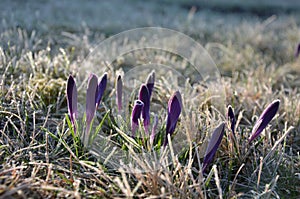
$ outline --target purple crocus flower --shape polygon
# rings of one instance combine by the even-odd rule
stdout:
[[[155,72],[153,71],[152,70],[151,75],[150,73],[146,81],[146,85],[148,89],[149,93],[149,98],[151,98],[152,92],[154,87],[155,77]]]
[[[271,104],[270,103],[260,116],[256,122],[252,130],[252,131],[251,135],[249,139],[249,143],[253,141],[254,139],[260,135],[260,134],[265,128],[273,118],[276,114],[278,110],[280,104],[280,100],[276,99],[278,100],[274,100]]]
[[[148,131],[148,127],[150,123],[150,97],[148,89],[146,85],[144,84],[142,84],[139,93],[139,101],[140,99],[143,103],[144,104],[142,112],[143,121],[146,133]]]
[[[132,111],[131,120],[131,125],[132,135],[133,137],[139,125],[139,120],[141,117],[142,110],[144,106],[144,103],[140,100],[136,100],[134,104],[134,106]]]
[[[168,112],[166,128],[166,136],[164,141],[164,145],[165,147],[168,143],[167,135],[170,134],[170,136],[174,133],[178,119],[180,115],[181,111],[181,96],[179,92],[180,91],[176,91],[171,97],[169,100],[168,105]]]
[[[227,115],[230,127],[233,135],[235,135],[235,127],[236,121],[233,108],[232,108],[230,104],[228,107],[228,110]]]
[[[104,92],[106,88],[107,82],[107,73],[105,73],[102,77],[99,83],[97,88],[96,101],[96,107],[97,109],[99,105],[102,98]]]
[[[203,172],[204,172],[207,167],[212,160],[220,144],[224,134],[225,124],[223,121],[214,131],[210,140],[204,156],[203,163],[202,173]]]
[[[116,88],[116,100],[118,108],[119,113],[121,112],[122,108],[122,96],[123,84],[121,75],[119,75],[117,79]]]
[[[77,89],[76,84],[74,78],[70,75],[67,82],[67,98],[68,110],[71,122],[73,126],[74,130],[75,134],[76,132],[75,122],[77,115]]]
[[[92,122],[96,109],[96,96],[98,88],[98,80],[96,75],[92,74],[91,74],[88,80],[88,86],[86,96],[86,135],[84,136],[89,136],[91,122]]]
[[[300,44],[299,42],[296,48],[295,55],[296,58],[298,58],[300,54]]]

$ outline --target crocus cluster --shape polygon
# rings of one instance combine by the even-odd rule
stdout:
[[[153,71],[148,77],[145,84],[141,85],[139,92],[138,100],[135,101],[132,111],[131,118],[131,126],[132,136],[134,137],[137,130],[139,126],[139,121],[143,121],[143,125],[145,133],[149,135],[150,117],[150,103],[155,81],[155,74]],[[181,102],[181,96],[179,91],[176,91],[169,100],[168,105],[168,111],[166,125],[166,130],[164,142],[164,148],[168,143],[167,135],[171,136],[174,132],[182,109]],[[156,129],[158,122],[157,116],[155,115],[150,137],[150,141],[152,144],[155,136]]]
[[[151,97],[153,92],[155,80],[155,72],[153,71],[148,77],[145,83],[141,85],[139,92],[138,98],[139,99],[135,100],[131,115],[131,129],[132,137],[134,137],[137,130],[138,130],[140,121],[143,121],[143,126],[146,134],[150,134],[150,105]],[[97,76],[93,74],[90,75],[88,79],[88,83],[86,95],[86,125],[84,138],[85,142],[88,140],[91,129],[91,125],[97,109],[101,101],[103,95],[106,88],[107,82],[107,74],[105,73],[101,78],[99,82]],[[181,111],[181,96],[178,90],[171,97],[168,103],[168,112],[166,126],[166,136],[164,142],[164,146],[166,146],[168,142],[166,137],[173,134],[175,130],[177,122],[179,118]],[[76,133],[76,119],[78,114],[77,107],[77,90],[75,81],[73,77],[69,76],[67,83],[67,99],[69,116],[73,127]],[[116,86],[116,100],[119,113],[122,111],[122,98],[123,82],[120,74],[117,79]],[[154,143],[153,142],[155,136],[158,123],[158,119],[155,115],[153,122],[150,138],[150,142]]]
[[[141,120],[145,133],[150,136],[150,142],[152,146],[154,140],[158,123],[158,118],[156,114],[154,117],[151,131],[151,135],[149,135],[150,131],[150,104],[155,82],[155,74],[153,71],[148,77],[145,83],[140,86],[138,98],[134,103],[131,115],[131,129],[132,137],[135,137],[136,131],[139,129]],[[99,83],[97,76],[93,74],[90,75],[88,79],[88,83],[86,95],[86,126],[84,138],[86,145],[89,137],[92,122],[107,85],[107,75],[106,73],[101,77]],[[162,146],[166,147],[168,143],[168,135],[172,135],[174,132],[182,110],[182,103],[180,91],[176,91],[170,98],[168,103],[165,138]],[[269,104],[255,123],[248,141],[249,144],[261,134],[276,114],[279,108],[280,100],[276,100]],[[204,156],[202,171],[203,173],[213,159],[222,140],[225,129],[225,122],[223,122],[217,126],[213,132]],[[77,90],[75,81],[73,77],[69,76],[67,83],[67,99],[69,115],[75,134],[77,130],[76,119],[78,117],[77,102]],[[228,126],[232,134],[233,139],[235,139],[236,129],[236,120],[234,110],[231,106],[228,106],[227,114]],[[116,88],[116,100],[119,112],[122,112],[122,94],[123,86],[122,77],[119,75],[117,79]]]
[[[139,92],[138,100],[135,101],[134,104],[131,115],[131,126],[132,136],[134,137],[137,130],[139,126],[139,122],[142,118],[145,132],[147,133],[149,132],[150,118],[150,104],[152,92],[154,87],[155,75],[154,70],[148,77],[145,84],[141,84]],[[122,81],[121,76],[119,76],[117,82],[116,94],[117,96],[117,103],[119,111],[120,112],[121,111],[122,103],[122,86]]]
[[[90,130],[92,121],[94,117],[97,108],[98,108],[107,85],[107,75],[106,73],[101,77],[99,83],[97,76],[93,74],[90,75],[88,79],[88,85],[86,95],[86,124],[85,137],[89,137]],[[75,132],[77,131],[76,126],[76,119],[78,114],[77,105],[77,89],[75,81],[73,77],[74,76],[69,76],[67,83],[67,100],[69,116]]]

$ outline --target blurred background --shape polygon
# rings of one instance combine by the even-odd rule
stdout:
[[[299,24],[300,16],[300,0],[245,0],[241,1],[237,0],[155,0],[149,1],[127,0],[115,0],[105,1],[91,0],[87,1],[83,0],[63,0],[59,1],[41,0],[29,0],[25,1],[21,0],[0,0],[1,14],[0,12],[1,19],[0,30],[7,30],[8,28],[19,27],[28,30],[37,30],[47,34],[50,33],[61,33],[62,31],[73,32],[81,32],[86,27],[93,32],[99,32],[107,34],[114,34],[124,30],[137,27],[154,26],[160,26],[174,29],[199,36],[206,33],[215,34],[221,34],[214,32],[225,29],[229,29],[244,22],[252,24],[265,20],[272,16],[276,16],[280,20],[294,16],[295,22]]]
[[[0,5],[1,9],[0,38],[0,44],[5,49],[14,45],[18,46],[20,51],[44,49],[48,45],[51,49],[51,53],[56,53],[57,49],[69,47],[84,50],[83,56],[87,55],[93,45],[107,37],[132,28],[152,26],[158,26],[177,30],[190,36],[202,44],[209,52],[218,66],[222,66],[221,70],[225,69],[234,70],[238,68],[250,67],[260,65],[259,58],[267,60],[266,64],[275,63],[279,65],[293,60],[296,47],[300,41],[300,33],[299,29],[300,19],[300,0],[209,0],[153,0],[149,1],[127,0],[112,0],[108,1],[88,0],[62,0],[58,1],[42,0],[13,0],[1,0]]]

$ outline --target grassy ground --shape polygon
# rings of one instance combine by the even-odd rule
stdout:
[[[176,198],[215,198],[219,196],[225,198],[297,198],[300,194],[300,73],[300,58],[294,57],[296,47],[300,40],[300,27],[296,4],[287,4],[284,11],[278,10],[277,5],[271,7],[274,13],[259,14],[269,7],[268,1],[260,10],[252,5],[242,9],[236,9],[236,4],[229,4],[228,10],[218,3],[200,9],[199,3],[178,1],[177,4],[168,4],[167,0],[159,7],[156,2],[141,3],[131,0],[123,7],[116,1],[112,4],[97,5],[98,11],[90,4],[69,6],[65,0],[62,4],[49,5],[36,3],[34,7],[24,3],[23,7],[12,3],[6,3],[7,8],[3,15],[0,38],[0,198],[57,198],[61,197],[76,198],[109,198],[116,197],[167,198],[172,196]],[[196,155],[204,150],[200,146],[189,152],[191,158],[174,157],[172,166],[146,173],[137,173],[129,174],[122,170],[113,171],[106,167],[77,142],[72,137],[65,118],[67,112],[65,87],[69,73],[78,76],[76,69],[95,44],[109,35],[125,29],[148,25],[157,25],[173,28],[186,33],[201,43],[211,55],[223,76],[222,80],[226,90],[226,105],[232,105],[240,119],[237,136],[241,151],[239,154],[232,150],[228,129],[214,160],[203,177],[200,171],[202,158]],[[279,113],[261,137],[248,151],[246,143],[255,121],[264,108],[275,99],[281,99]],[[205,135],[211,121],[215,118],[206,110],[207,106],[199,107],[195,104],[193,108],[198,111],[194,117],[198,131]],[[112,14],[109,10],[100,23],[101,14],[91,17],[87,14],[100,13],[103,7],[108,10],[115,7],[135,14],[131,15]],[[113,87],[115,81],[112,77],[102,103],[108,106],[114,92]],[[46,9],[26,18],[26,12],[9,15],[10,11],[22,9],[30,13],[39,8]],[[182,117],[176,131],[185,132],[187,119]],[[51,9],[62,9],[65,7],[71,8],[64,13],[55,14]],[[112,76],[123,63],[116,63],[109,76]],[[72,10],[80,13],[72,19]],[[141,20],[144,10],[146,19]],[[125,15],[128,23],[121,20]],[[65,20],[55,20],[56,16]],[[80,21],[87,21],[84,26]],[[107,15],[113,16],[111,20]]]

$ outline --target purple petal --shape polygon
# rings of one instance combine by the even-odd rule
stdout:
[[[149,93],[149,98],[151,98],[152,92],[154,87],[155,77],[155,73],[153,70],[151,74],[149,74],[149,75],[146,82],[146,85],[148,89]]]
[[[86,96],[86,134],[88,135],[89,133],[90,125],[95,113],[96,109],[96,96],[98,85],[98,80],[96,76],[97,75],[91,74],[88,80],[88,86]]]
[[[166,136],[164,142],[164,146],[166,146],[168,142],[167,138],[168,134],[172,135],[175,130],[177,122],[181,112],[181,96],[178,90],[172,96],[169,101],[168,104],[168,112],[166,130]]]
[[[229,123],[230,125],[231,130],[234,136],[235,134],[235,127],[236,121],[233,108],[232,108],[230,104],[228,107],[228,115],[227,113]]]
[[[203,167],[202,172],[204,172],[207,167],[212,160],[220,144],[224,134],[225,124],[223,121],[216,129],[215,129],[213,133],[207,148],[205,154],[203,161]]]
[[[96,98],[96,107],[98,107],[102,98],[104,92],[106,88],[107,82],[107,73],[105,73],[102,77],[98,85],[97,93]]]
[[[253,141],[254,139],[260,135],[260,134],[265,128],[273,118],[276,114],[278,110],[280,104],[280,100],[277,99],[270,104],[268,106],[263,112],[258,119],[253,128],[251,135],[249,139],[249,143]]]
[[[122,79],[120,74],[117,79],[116,92],[116,99],[119,113],[120,111],[121,113],[122,107],[122,96],[123,84]]]
[[[131,120],[131,124],[132,134],[133,136],[135,132],[139,125],[139,123],[138,122],[141,116],[142,110],[144,106],[144,103],[140,100],[136,100],[134,104],[134,106],[132,111]]]
[[[76,84],[73,77],[71,76],[69,76],[67,83],[67,98],[68,110],[73,127],[76,133],[75,125],[75,121],[77,116],[77,89]]]
[[[142,84],[139,93],[139,100],[141,100],[143,102],[144,106],[143,105],[142,115],[144,123],[145,130],[147,130],[150,123],[150,98],[147,86],[144,84]]]
[[[295,53],[295,57],[298,58],[300,54],[300,42],[297,46]]]

